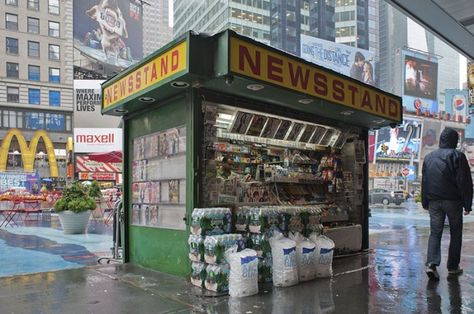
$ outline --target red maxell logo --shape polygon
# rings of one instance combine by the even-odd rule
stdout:
[[[98,135],[76,135],[76,143],[95,144],[111,144],[115,142],[114,137],[115,139],[114,133],[108,133],[110,134]]]

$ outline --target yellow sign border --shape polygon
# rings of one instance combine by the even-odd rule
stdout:
[[[102,112],[114,106],[144,90],[156,84],[165,80],[170,77],[188,69],[188,42],[185,40],[167,49],[162,53],[153,57],[147,62],[115,81],[109,84],[105,83],[105,85],[102,89]]]
[[[401,98],[381,91],[377,91],[374,87],[359,82],[316,65],[292,58],[283,54],[239,38],[230,35],[229,62],[231,72],[305,94],[345,106],[351,109],[365,112],[396,122],[400,122],[402,115],[402,106]]]

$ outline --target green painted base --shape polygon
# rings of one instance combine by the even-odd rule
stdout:
[[[182,231],[141,227],[136,227],[130,226],[130,262],[140,266],[175,275],[186,277],[190,275],[191,268],[188,256],[188,247],[187,245],[188,235],[186,231]]]

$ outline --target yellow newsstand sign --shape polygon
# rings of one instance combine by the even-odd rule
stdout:
[[[297,61],[284,55],[231,36],[230,43],[230,68],[231,72],[270,83],[346,106],[355,110],[359,110],[397,122],[401,121],[401,99],[378,91],[363,84],[346,78],[342,75],[335,74],[321,67]]]
[[[167,78],[184,70],[187,68],[187,42],[185,41],[157,56],[137,69],[108,86],[104,87],[103,92],[103,99],[102,106],[103,110],[108,108],[137,93],[153,85],[162,81]]]

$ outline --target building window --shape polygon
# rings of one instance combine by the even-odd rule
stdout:
[[[29,57],[33,57],[38,58],[40,55],[40,42],[28,41],[28,55]]]
[[[6,29],[13,30],[18,30],[18,16],[14,14],[6,13],[5,19],[6,25]]]
[[[7,102],[15,103],[19,103],[19,88],[17,87],[7,87]]]
[[[32,9],[38,11],[39,9],[39,0],[28,0],[27,4],[28,8],[28,9]]]
[[[49,104],[50,106],[59,107],[60,105],[60,91],[49,91]]]
[[[30,33],[39,34],[39,19],[30,17],[28,17],[27,22],[27,31]]]
[[[66,131],[71,131],[72,129],[72,117],[70,115],[66,115]]]
[[[59,0],[48,0],[49,13],[59,15],[60,11],[59,4]]]
[[[5,4],[7,5],[18,6],[18,0],[5,0]]]
[[[3,127],[9,128],[13,128],[17,127],[16,122],[16,112],[11,110],[3,110],[2,114],[3,122]]]
[[[40,89],[37,89],[29,88],[28,91],[29,104],[38,105],[40,104]]]
[[[60,83],[60,69],[58,68],[49,68],[49,82],[54,83]]]
[[[25,128],[28,129],[34,129],[32,130],[40,129],[44,129],[44,113],[32,112],[26,112],[25,115]]]
[[[21,112],[17,112],[17,128],[23,128],[23,112],[19,111]]]
[[[48,35],[52,37],[59,37],[60,35],[60,24],[59,22],[49,21],[48,26]]]
[[[40,81],[40,66],[28,65],[28,79],[34,81]]]
[[[6,67],[7,65],[7,77],[10,78],[19,78],[19,67],[18,63],[15,63],[7,62]]]
[[[60,60],[60,47],[58,45],[54,45],[50,44],[49,47],[49,60]]]
[[[46,130],[51,131],[64,131],[64,114],[48,113],[46,113]]]
[[[6,53],[9,54],[13,54],[17,55],[18,53],[18,39],[14,38],[6,37]]]

